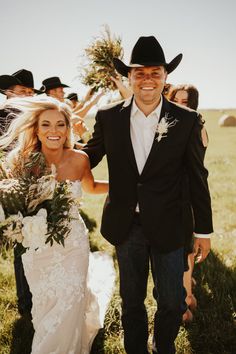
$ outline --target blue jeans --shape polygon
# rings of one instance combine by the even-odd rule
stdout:
[[[149,265],[151,262],[151,268],[154,284],[154,296],[157,302],[158,310],[155,315],[154,326],[154,334],[153,341],[159,354],[175,354],[175,348],[174,341],[178,334],[179,328],[182,321],[182,314],[186,311],[187,307],[185,301],[186,292],[183,286],[184,260],[182,248],[169,253],[160,253],[151,245],[145,237],[138,217],[135,217],[133,225],[128,238],[124,243],[116,247],[120,276],[120,293],[122,300],[122,323],[124,330],[124,341],[125,349],[128,354],[147,354],[148,328],[148,322],[146,309],[144,303],[147,291],[147,283],[149,272]]]

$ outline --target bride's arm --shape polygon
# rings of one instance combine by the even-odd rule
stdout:
[[[100,194],[104,193],[108,193],[109,189],[109,185],[108,181],[102,181],[94,180],[94,178],[91,171],[90,166],[89,160],[88,156],[84,154],[83,157],[84,163],[83,165],[84,169],[83,176],[81,181],[83,190],[87,193]]]

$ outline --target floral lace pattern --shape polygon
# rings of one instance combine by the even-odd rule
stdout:
[[[82,196],[80,181],[71,182],[71,192],[75,202],[70,212],[72,218],[70,235],[65,239],[65,247],[56,243],[52,247],[47,244],[35,251],[31,249],[22,256],[25,272],[33,297],[33,305],[32,314],[35,333],[32,348],[32,353],[55,354],[89,354],[93,339],[97,333],[98,329],[102,327],[106,309],[111,296],[115,275],[112,261],[109,256],[101,252],[89,255],[89,246],[87,230],[78,210],[78,201]]]

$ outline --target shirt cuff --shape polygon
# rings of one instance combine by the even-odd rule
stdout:
[[[211,238],[212,233],[208,234],[199,234],[194,232],[194,234],[193,232],[194,237],[199,238]]]

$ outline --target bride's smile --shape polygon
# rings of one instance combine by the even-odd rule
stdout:
[[[68,126],[65,118],[62,113],[55,110],[47,110],[40,114],[38,123],[38,127],[37,132],[38,138],[41,142],[43,148],[52,149],[58,149],[62,148],[66,140],[68,132]]]

